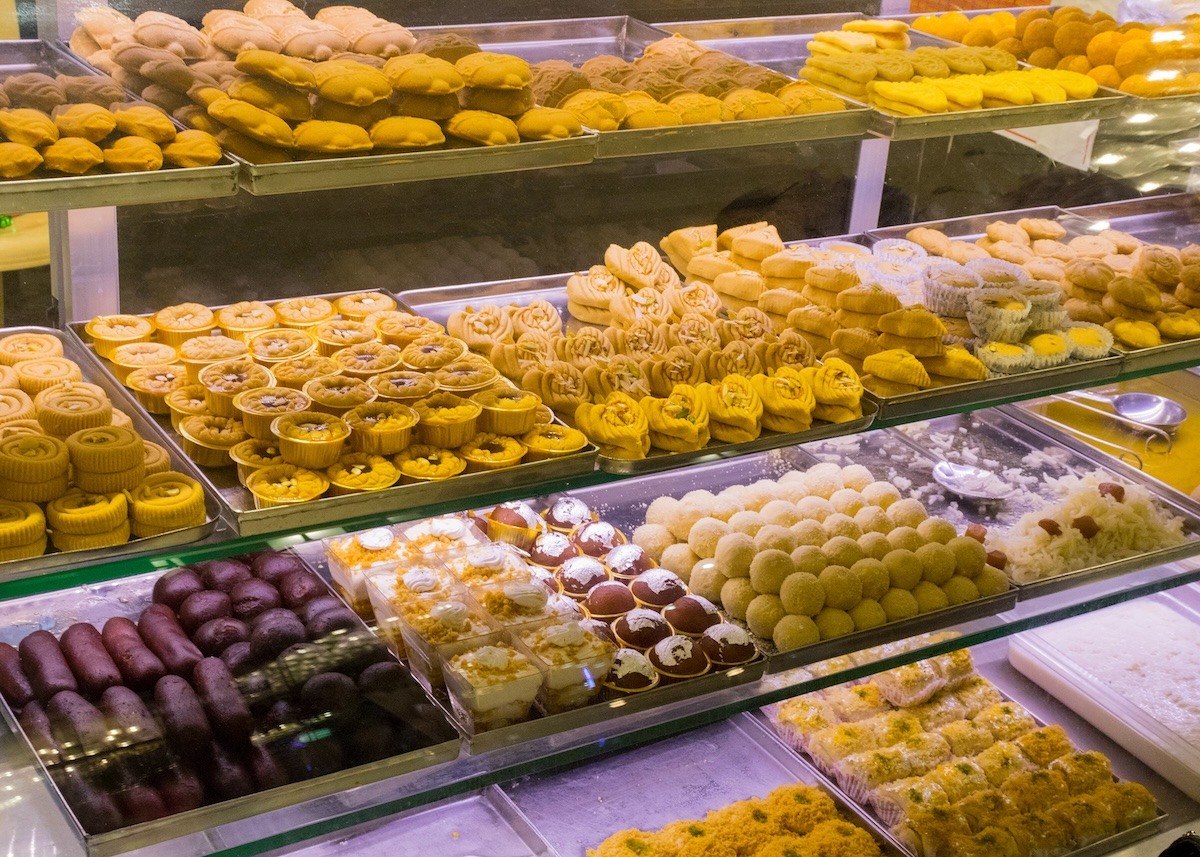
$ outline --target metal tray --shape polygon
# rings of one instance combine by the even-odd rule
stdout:
[[[1096,96],[1082,100],[1001,108],[986,108],[916,116],[899,116],[871,106],[870,131],[890,139],[903,140],[956,135],[1112,117],[1120,114],[1125,98],[1124,94],[1101,87]],[[795,77],[809,55],[808,44],[816,32],[840,28],[843,23],[862,18],[859,14],[817,15],[669,24],[663,26],[747,60],[757,62]],[[946,47],[958,44],[917,31],[909,31],[913,47],[927,46]]]
[[[1160,828],[1169,816],[1160,808],[1154,819],[1070,852],[1065,857],[1101,857],[1149,836]],[[761,711],[751,715],[759,726],[778,742],[780,750],[808,762],[818,783],[841,801],[853,807],[856,812],[881,830],[885,827],[872,808],[863,806],[848,796],[833,779],[780,740],[769,718]],[[1014,694],[1006,687],[1007,683],[1001,679],[1002,671],[993,664],[986,666],[977,663],[976,673],[990,680],[1006,700],[1014,700]],[[1095,743],[1085,729],[1071,728],[1070,735],[1075,746],[1090,747]],[[902,854],[913,855],[912,851],[907,848],[887,831],[885,836],[890,845]],[[1047,720],[1031,711],[1039,727],[1047,726]],[[1079,732],[1084,732],[1084,741],[1079,740]]]
[[[123,545],[64,552],[55,550],[40,557],[0,562],[0,575],[7,580],[16,580],[40,575],[66,568],[74,568],[136,555],[157,552],[204,539],[214,532],[220,513],[216,491],[205,489],[206,522],[202,525],[177,529],[160,535],[133,539]],[[0,336],[21,333],[51,334],[62,342],[64,356],[76,362],[80,367],[85,381],[97,384],[106,392],[115,407],[129,415],[140,437],[165,447],[170,454],[172,469],[203,482],[203,476],[192,462],[176,448],[166,434],[140,406],[128,391],[100,366],[96,356],[75,338],[61,331],[48,328],[27,326],[1,329]]]
[[[0,194],[5,212],[10,213],[164,202],[230,196],[237,192],[238,165],[224,155],[219,164],[206,167],[182,168],[168,167],[152,172],[25,178],[0,182]],[[39,71],[50,74],[97,75],[97,71],[71,54],[63,45],[40,40],[0,41],[0,78],[29,71]]]
[[[86,834],[42,763],[38,761],[45,784],[91,857],[106,857],[168,840],[295,804],[334,794],[353,787],[423,769],[458,757],[462,745],[448,722],[431,706],[425,705],[411,715],[425,718],[424,729],[431,742],[421,749],[310,780],[254,794],[252,799],[232,800],[95,835]],[[134,617],[149,604],[153,583],[162,572],[152,573],[0,603],[0,640],[14,645],[31,631],[45,629],[57,634],[75,622],[90,622],[98,627],[113,616]],[[35,759],[37,755],[6,701],[0,699],[0,715],[11,731],[20,736]],[[419,699],[424,698],[415,683],[407,692]]]
[[[1094,470],[1109,471],[1115,478],[1156,490],[1154,482],[1132,467],[1097,456],[1094,450],[1074,438],[1058,435],[1038,425],[1035,419],[1011,407],[954,415],[852,438],[838,439],[810,445],[807,450],[820,459],[865,465],[881,478],[899,477],[911,481],[907,493],[922,500],[931,514],[941,516],[960,529],[971,523],[1010,528],[1023,514],[1036,510],[1055,496],[1046,491],[1043,476],[1054,478]],[[1194,555],[1200,530],[1200,505],[1183,497],[1159,493],[1158,500],[1174,514],[1185,519],[1185,531],[1191,538],[1186,543],[1026,583],[1016,584],[1021,601]],[[1000,503],[974,503],[958,499],[931,479],[932,465],[942,458],[980,465],[997,473],[1017,488],[1013,495]]]
[[[875,431],[863,435],[782,448],[729,461],[704,463],[667,473],[652,474],[615,485],[603,485],[569,491],[570,495],[585,501],[605,519],[626,532],[631,532],[645,521],[645,512],[651,502],[664,494],[679,498],[690,490],[703,489],[716,493],[729,486],[750,484],[760,479],[777,479],[792,469],[806,469],[822,460],[837,458],[825,450],[864,438],[885,437],[891,433]],[[781,653],[768,641],[755,637],[755,642],[767,656],[766,672],[774,673],[917,634],[946,628],[1008,610],[1015,606],[1018,596],[1016,588],[1005,593],[862,631]],[[841,461],[864,464],[880,479],[888,478],[886,461],[881,467],[877,458],[854,454]]]
[[[1022,218],[1031,218],[1055,220],[1066,230],[1068,238],[1086,234],[1092,221],[1073,210],[1069,211],[1055,206],[1040,206],[1027,208],[987,213],[962,217],[927,221],[871,230],[866,233],[874,241],[889,239],[904,239],[908,232],[917,227],[926,227],[941,231],[951,238],[972,241],[985,235],[987,224],[998,220],[1013,223]]]
[[[1056,646],[1051,635],[1057,626],[1022,633],[1009,639],[1009,660],[1014,667],[1137,757],[1194,800],[1200,800],[1200,747],[1184,738],[1116,689],[1092,675],[1087,666]],[[1104,627],[1104,614],[1112,610],[1126,610],[1147,603],[1165,607],[1192,624],[1200,623],[1200,595],[1194,585],[1150,596],[1136,604],[1119,605],[1099,613],[1068,620],[1065,624],[1081,622]]]
[[[582,857],[615,831],[633,827],[653,831],[681,819],[702,819],[706,813],[733,802],[761,796],[782,785],[797,783],[820,785],[818,775],[808,764],[785,748],[750,715],[742,714],[676,737],[593,762],[570,771],[529,776],[504,785],[505,792],[561,857]],[[882,828],[835,792],[831,794],[844,816],[873,835],[888,856],[899,855]]]
[[[593,472],[598,449],[590,445],[579,453],[543,461],[526,463],[496,471],[462,474],[449,481],[401,485],[382,490],[322,498],[298,505],[257,509],[252,494],[239,483],[235,468],[204,469],[191,464],[191,471],[225,507],[227,520],[239,534],[244,536],[305,529],[407,510],[445,501],[453,496],[469,497],[533,486]],[[167,416],[153,417],[130,399],[142,419],[157,421],[164,444],[175,458],[187,459]],[[108,383],[121,387],[104,362],[88,347],[89,359],[101,367]],[[86,346],[88,338],[83,321],[69,324],[70,333]],[[319,295],[331,300],[358,290]]]
[[[413,312],[445,324],[450,314],[469,305],[479,305],[493,300],[505,303],[525,303],[540,298],[555,306],[569,329],[578,324],[568,313],[565,289],[569,273],[486,283],[407,291],[399,294],[400,301]],[[715,441],[699,451],[680,453],[653,451],[645,459],[629,460],[598,456],[599,468],[607,472],[629,475],[650,473],[687,464],[738,456],[822,438],[855,433],[869,428],[876,416],[874,404],[864,397],[862,418],[846,423],[823,423],[805,432],[791,433],[763,432],[757,439],[743,443],[723,443]]]
[[[671,127],[597,132],[596,158],[607,158],[660,154],[836,138],[865,137],[871,113],[864,105],[845,99],[848,110],[827,113]],[[627,16],[602,17],[413,29],[413,33],[448,32],[471,38],[487,50],[518,55],[532,63],[555,58],[578,64],[597,55],[610,54],[631,60],[641,56],[645,46],[669,36],[674,25],[652,26]]]
[[[1200,378],[1191,372],[1181,371],[1165,375],[1137,379],[1103,389],[1124,392],[1145,392],[1173,398],[1188,410],[1190,419],[1175,432],[1172,448],[1165,452],[1157,443],[1152,451],[1141,443],[1149,437],[1121,424],[1107,420],[1100,414],[1049,399],[1034,399],[1010,407],[1014,418],[1032,422],[1038,430],[1054,436],[1062,435],[1081,442],[1089,455],[1107,463],[1124,459],[1112,447],[1090,442],[1071,428],[1127,448],[1141,459],[1142,466],[1138,468],[1146,480],[1152,482],[1158,495],[1168,494],[1192,502],[1191,492],[1200,486],[1200,479],[1190,477],[1190,463],[1200,449],[1192,444],[1197,435],[1196,420],[1200,418]],[[1104,410],[1103,404],[1083,401],[1082,406]],[[1048,424],[1045,418],[1052,419],[1063,425]]]
[[[254,164],[232,155],[241,168],[240,185],[253,195],[266,195],[346,188],[491,174],[586,164],[593,160],[596,146],[596,134],[589,132],[581,136],[562,140],[526,142],[503,146],[483,146],[430,151],[323,158],[274,164]]]

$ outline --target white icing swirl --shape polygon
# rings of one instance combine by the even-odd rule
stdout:
[[[362,547],[368,550],[384,550],[390,547],[395,540],[395,536],[391,530],[385,527],[380,527],[364,531],[357,536],[357,540]]]
[[[423,567],[418,567],[410,570],[401,577],[406,588],[413,592],[425,593],[437,590],[439,583],[439,579],[437,573],[431,569]]]
[[[469,610],[466,605],[459,601],[445,601],[434,606],[430,611],[430,617],[449,628],[460,631],[466,629],[470,623]]]
[[[576,623],[555,625],[545,628],[542,633],[544,640],[550,645],[567,648],[578,646],[586,639],[585,631]]]
[[[535,583],[515,582],[504,585],[503,591],[506,597],[523,609],[530,610],[540,610],[546,605],[549,594],[543,585]]]
[[[493,646],[484,646],[464,656],[464,660],[472,662],[481,669],[496,671],[502,671],[508,668],[509,662],[509,653],[504,649]]]

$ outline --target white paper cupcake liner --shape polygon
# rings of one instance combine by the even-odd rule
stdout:
[[[1111,332],[1102,326],[1086,322],[1071,322],[1064,327],[1068,332],[1067,340],[1071,348],[1071,357],[1078,359],[1097,359],[1107,356],[1113,345],[1113,336]],[[1103,345],[1093,347],[1083,346],[1073,341],[1069,335],[1070,328],[1085,328],[1094,330],[1103,340]]]
[[[1063,329],[1069,315],[1062,307],[1045,309],[1035,307],[1030,311],[1028,333],[1044,332]]]
[[[1013,284],[1021,284],[1028,283],[1031,278],[1023,268],[1015,264],[996,259],[973,259],[966,262],[966,267],[979,274],[983,281],[985,287],[1002,287]]]
[[[922,286],[923,302],[925,306],[940,316],[956,318],[967,318],[969,298],[971,294],[969,290],[937,282],[925,277]]]
[[[902,239],[883,239],[872,246],[872,251],[875,256],[897,262],[908,262],[925,259],[928,255],[927,250],[913,242]]]

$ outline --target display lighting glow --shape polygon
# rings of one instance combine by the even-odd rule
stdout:
[[[1094,159],[1094,164],[1100,166],[1109,166],[1114,165],[1125,159],[1125,155],[1117,153],[1107,153]]]
[[[1183,41],[1185,37],[1183,31],[1178,29],[1160,29],[1151,33],[1151,41],[1155,43],[1172,42]]]
[[[1179,77],[1180,73],[1178,69],[1155,69],[1148,72],[1147,79],[1150,81],[1155,81],[1172,80]]]
[[[1138,191],[1144,193],[1156,190],[1160,188],[1161,184],[1157,182],[1147,182],[1138,186]]]
[[[1131,124],[1142,124],[1150,122],[1155,119],[1155,115],[1148,113],[1136,113],[1127,117],[1126,121]]]
[[[1189,142],[1180,146],[1178,150],[1180,153],[1189,154],[1200,152],[1200,143],[1194,142]]]

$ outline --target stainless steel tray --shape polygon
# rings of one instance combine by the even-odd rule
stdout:
[[[809,764],[818,783],[841,801],[850,806],[862,817],[880,830],[886,828],[873,810],[863,806],[847,796],[834,780],[794,750],[779,740],[770,720],[762,711],[747,716],[752,717],[758,726],[776,740],[780,751],[794,756]],[[1169,816],[1160,808],[1156,817],[1147,822],[1067,853],[1066,857],[1100,857],[1146,838],[1159,829]],[[1014,700],[1014,696],[1000,676],[1001,670],[977,664],[976,672],[991,681],[1006,700]],[[1073,743],[1079,747],[1090,747],[1095,743],[1085,729],[1072,729],[1069,733]],[[900,853],[907,855],[914,854],[887,831],[884,835],[889,844]],[[1047,721],[1031,711],[1039,727],[1047,726]],[[1084,732],[1085,740],[1079,741],[1079,732]]]
[[[490,786],[481,792],[448,800],[390,818],[381,823],[366,824],[350,830],[342,830],[290,852],[295,857],[342,857],[348,848],[358,857],[392,857],[435,853],[439,857],[558,857],[525,817],[498,786]]]
[[[254,164],[232,155],[241,167],[240,182],[242,187],[253,195],[266,195],[346,188],[551,168],[590,163],[595,155],[596,141],[594,132],[563,140],[524,142],[502,146],[483,146],[430,151],[323,158],[274,164]]]
[[[451,313],[470,305],[479,305],[493,300],[505,303],[526,303],[535,299],[543,299],[555,306],[569,328],[578,324],[568,313],[565,289],[569,273],[530,278],[409,291],[398,294],[400,301],[412,311],[444,324]],[[649,473],[686,464],[738,456],[822,438],[855,433],[867,429],[876,417],[874,405],[864,397],[862,418],[846,423],[822,423],[805,432],[791,433],[763,432],[757,439],[743,443],[723,443],[715,441],[695,452],[679,453],[652,451],[645,459],[629,460],[598,456],[599,468],[607,472],[630,475]]]
[[[219,164],[207,167],[183,168],[168,167],[150,172],[26,178],[0,181],[0,204],[7,213],[151,203],[230,196],[237,192],[238,165],[224,155]],[[97,75],[96,70],[78,59],[61,44],[38,40],[0,41],[0,78],[29,71],[39,71],[50,74]]]
[[[941,231],[951,238],[972,241],[983,236],[989,223],[999,220],[1013,223],[1022,218],[1033,218],[1055,220],[1066,230],[1068,238],[1086,234],[1091,220],[1076,213],[1056,206],[1035,207],[914,223],[871,230],[866,233],[874,241],[889,239],[904,239],[908,232],[917,227],[927,227]]]
[[[824,139],[865,136],[871,114],[865,106],[846,99],[848,110],[828,113],[658,128],[597,132],[596,158],[606,158],[661,154]],[[448,32],[472,38],[486,50],[515,54],[533,62],[559,58],[577,64],[600,54],[612,54],[628,60],[639,58],[646,46],[670,35],[672,25],[652,26],[627,16],[602,17],[413,29],[413,33]]]
[[[43,772],[44,782],[91,857],[105,857],[166,841],[301,802],[328,796],[357,786],[423,769],[458,757],[462,745],[449,724],[432,706],[425,705],[419,715],[427,719],[423,729],[430,738],[428,746],[397,756],[306,781],[255,793],[251,799],[231,800],[101,834],[87,835],[41,761],[36,763]],[[162,572],[157,572],[30,597],[0,602],[0,640],[13,645],[33,630],[48,630],[57,635],[74,622],[90,622],[99,628],[111,616],[136,617],[150,602],[153,583]],[[0,715],[13,733],[20,736],[35,759],[37,755],[6,701],[0,698]],[[416,698],[424,698],[415,683],[409,691]]]
[[[1076,101],[1001,108],[989,108],[914,116],[899,116],[871,106],[870,131],[894,140],[920,139],[1103,118],[1119,115],[1125,100],[1124,94],[1101,87],[1095,97]],[[839,29],[843,23],[864,17],[852,13],[843,15],[817,15],[669,24],[663,26],[747,60],[761,63],[795,77],[809,55],[808,45],[814,34],[822,30]],[[958,45],[918,31],[910,31],[911,45],[945,47]]]
[[[0,562],[0,576],[7,580],[16,580],[40,575],[67,568],[73,568],[143,554],[157,552],[204,539],[213,533],[220,515],[220,507],[216,501],[217,492],[205,487],[206,522],[202,525],[177,529],[157,536],[132,539],[123,545],[65,552],[54,551],[35,558]],[[203,476],[191,461],[177,449],[157,423],[145,412],[128,391],[100,365],[95,355],[74,337],[55,329],[28,326],[0,329],[0,336],[21,333],[51,334],[62,342],[64,356],[76,362],[80,367],[85,381],[97,384],[106,392],[115,407],[129,415],[142,438],[163,446],[170,453],[172,469],[205,483]]]
[[[635,827],[651,832],[680,819],[703,819],[706,813],[738,800],[764,796],[768,791],[789,783],[819,784],[818,775],[806,762],[788,751],[748,714],[741,714],[676,737],[593,762],[570,771],[529,776],[504,785],[505,792],[561,857],[581,857],[617,830]],[[881,828],[836,793],[830,794],[849,821],[869,831],[889,857],[899,854]]]
[[[359,518],[377,517],[389,513],[398,513],[445,501],[455,496],[469,497],[533,486],[593,472],[598,449],[590,445],[579,453],[545,461],[526,463],[496,471],[462,474],[449,481],[394,486],[384,490],[320,498],[314,501],[290,506],[257,509],[252,494],[239,483],[234,468],[205,469],[192,465],[192,470],[212,494],[220,499],[227,512],[227,520],[241,536],[258,535],[338,524]],[[153,417],[130,399],[142,419],[157,421],[163,441],[174,457],[187,459],[167,416]],[[106,380],[113,385],[121,386],[103,361],[88,346],[89,358],[102,368]],[[69,324],[69,329],[79,343],[89,343],[84,322]],[[330,300],[356,290],[319,296]]]
[[[1054,478],[1094,470],[1109,471],[1116,478],[1157,490],[1153,481],[1137,470],[1099,455],[1077,439],[1057,436],[1017,409],[1007,407],[945,417],[852,438],[844,438],[811,445],[807,450],[821,459],[863,464],[879,477],[879,471],[911,481],[907,494],[921,499],[931,514],[943,517],[960,529],[971,523],[1009,528],[1024,514],[1037,509],[1055,497],[1046,489],[1042,476]],[[1200,545],[1200,505],[1183,497],[1160,494],[1158,500],[1174,514],[1185,519],[1186,543],[1026,583],[1016,584],[1020,601],[1194,555]],[[978,465],[999,474],[1017,489],[1011,497],[999,503],[973,503],[956,498],[931,479],[932,466],[942,457]]]

